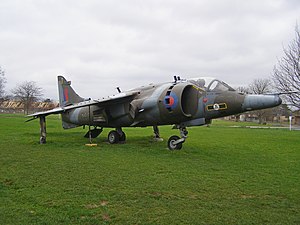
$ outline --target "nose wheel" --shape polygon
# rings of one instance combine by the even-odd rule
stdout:
[[[185,141],[187,137],[188,132],[185,127],[179,127],[181,139],[179,136],[174,135],[169,138],[168,142],[168,146],[169,150],[180,150],[182,147],[182,145]]]
[[[169,150],[180,150],[182,147],[182,141],[181,143],[177,141],[180,140],[180,137],[179,137],[175,135],[174,135],[170,137],[168,141],[168,146]]]

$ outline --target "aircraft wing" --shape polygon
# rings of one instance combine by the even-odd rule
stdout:
[[[30,121],[39,117],[43,116],[47,116],[51,114],[60,114],[73,109],[91,106],[93,105],[102,106],[112,105],[117,104],[128,101],[128,100],[133,98],[134,96],[138,94],[138,92],[126,92],[122,93],[121,93],[104,98],[96,100],[91,100],[85,101],[78,103],[62,107],[58,107],[53,109],[28,115],[26,116],[29,117],[34,117],[28,120],[29,121]]]

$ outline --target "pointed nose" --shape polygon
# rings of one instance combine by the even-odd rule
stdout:
[[[274,107],[279,105],[282,103],[282,99],[278,96],[280,95],[246,95],[242,108],[245,111],[256,110],[260,109],[264,109]]]

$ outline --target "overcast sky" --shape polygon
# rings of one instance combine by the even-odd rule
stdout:
[[[45,98],[57,99],[57,75],[64,75],[67,79],[72,81],[72,85],[82,97],[98,98],[116,93],[115,87],[119,86],[124,90],[151,83],[171,81],[174,74],[184,78],[206,76],[212,76],[223,80],[233,86],[246,85],[256,78],[266,78],[270,76],[277,61],[283,54],[282,48],[294,38],[295,24],[300,21],[300,2],[296,0],[253,0],[249,1],[223,0],[105,0],[0,0],[0,67],[6,71],[7,84],[5,88],[7,92],[23,81],[36,81],[43,89]]]

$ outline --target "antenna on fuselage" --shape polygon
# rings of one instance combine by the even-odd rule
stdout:
[[[122,92],[120,88],[121,87],[116,87],[116,88],[119,94],[120,93]]]

